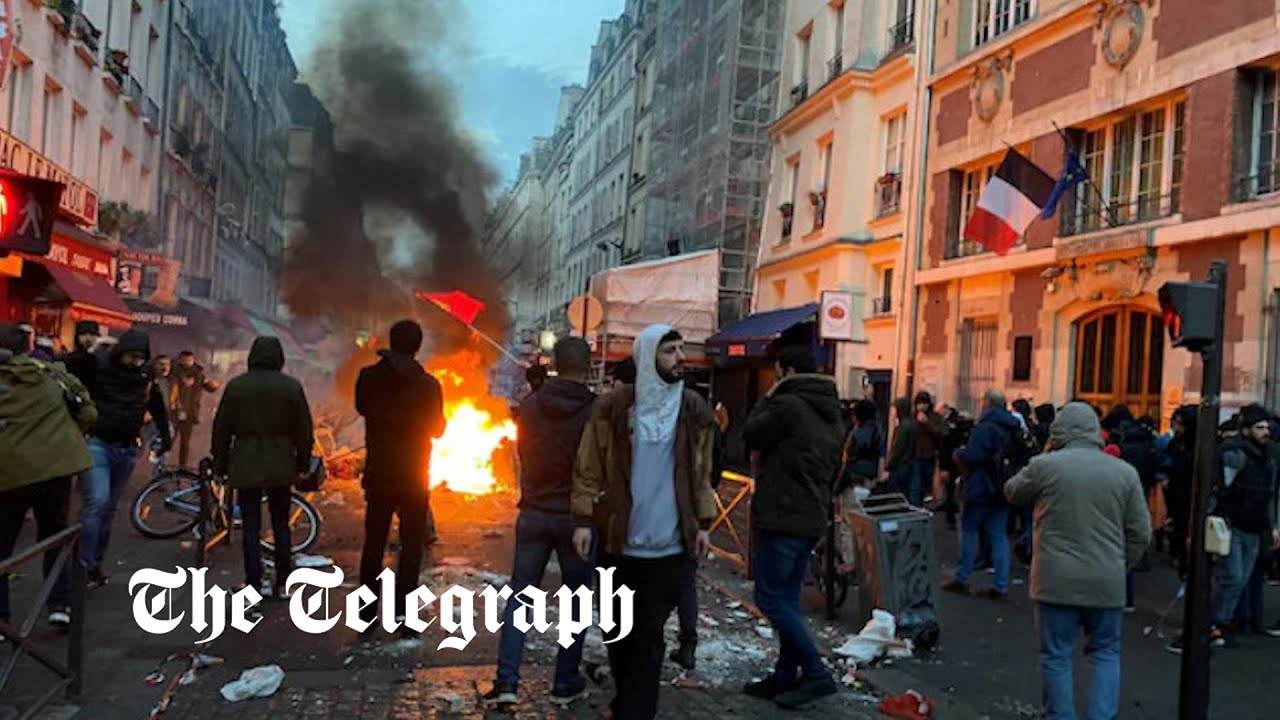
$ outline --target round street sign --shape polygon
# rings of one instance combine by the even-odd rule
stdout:
[[[585,311],[585,330],[589,332],[594,331],[601,323],[603,319],[603,308],[598,299],[589,295],[582,295],[575,298],[569,303],[566,312],[569,322],[577,332],[583,332],[584,316]]]

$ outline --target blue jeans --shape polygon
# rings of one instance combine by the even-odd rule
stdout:
[[[81,546],[81,557],[86,568],[91,571],[100,568],[109,542],[116,508],[136,463],[139,451],[137,445],[123,445],[109,444],[92,437],[88,440],[88,446],[94,465],[80,475],[83,502],[82,513],[83,528]]]
[[[967,583],[976,562],[979,548],[979,533],[983,534],[990,544],[992,564],[995,570],[993,588],[1000,593],[1009,592],[1010,550],[1007,529],[1009,507],[1002,503],[971,503],[963,508],[961,522],[961,559],[954,578],[962,583]]]
[[[931,458],[925,459],[917,458],[912,465],[912,473],[908,490],[908,499],[911,505],[918,507],[923,506],[925,495],[931,491],[935,469],[935,460]]]
[[[1263,625],[1263,614],[1264,610],[1263,597],[1266,580],[1266,572],[1271,556],[1260,550],[1259,556],[1255,562],[1251,573],[1242,592],[1235,611],[1235,618],[1243,628],[1257,628]],[[1264,537],[1263,542],[1269,539]]]
[[[1040,651],[1044,707],[1046,720],[1075,720],[1073,656],[1076,639],[1083,628],[1086,639],[1084,651],[1092,670],[1085,720],[1113,720],[1117,717],[1120,698],[1121,665],[1120,661],[1123,615],[1122,608],[1095,608],[1036,603],[1036,620],[1040,638]]]
[[[1215,562],[1213,596],[1212,605],[1214,613],[1213,619],[1215,624],[1222,626],[1231,622],[1238,602],[1253,570],[1261,547],[1262,537],[1257,534],[1245,533],[1233,528],[1231,535],[1231,553],[1226,557],[1217,558]]]
[[[573,590],[591,587],[594,562],[583,561],[573,548],[572,539],[575,527],[572,516],[549,513],[533,509],[522,509],[517,517],[514,565],[511,584],[512,594],[505,607],[504,622],[500,634],[496,685],[517,687],[526,634],[515,627],[513,620],[515,612],[522,604],[518,596],[528,588],[540,586],[552,552],[556,553],[561,570],[562,584]],[[577,680],[584,647],[584,637],[580,633],[569,648],[560,648],[557,657],[554,686],[559,689],[570,686]]]
[[[779,640],[779,655],[775,668],[775,675],[785,682],[793,680],[799,672],[808,678],[821,678],[829,675],[807,631],[800,605],[800,593],[816,539],[799,538],[756,531],[754,553],[754,597],[759,610],[770,620]]]

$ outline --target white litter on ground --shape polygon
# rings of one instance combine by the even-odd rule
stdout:
[[[849,637],[844,644],[831,650],[836,656],[852,658],[857,662],[865,664],[874,661],[886,652],[889,645],[895,643],[895,617],[890,613],[877,609],[858,635]]]
[[[345,496],[339,493],[333,493],[325,496],[319,503],[321,506],[332,507],[345,507],[346,503]]]
[[[774,632],[772,628],[764,625],[757,625],[755,628],[756,633],[763,639],[768,640],[774,640]]]
[[[300,554],[294,559],[293,563],[296,568],[324,568],[334,565],[334,560],[326,556]]]
[[[285,674],[282,668],[277,665],[266,665],[243,671],[238,679],[226,684],[220,689],[220,693],[227,702],[238,702],[247,699],[269,697],[277,691],[283,682]]]
[[[465,710],[466,706],[465,700],[459,695],[452,693],[442,693],[436,698],[440,705],[442,711],[446,713],[455,714],[461,713]]]

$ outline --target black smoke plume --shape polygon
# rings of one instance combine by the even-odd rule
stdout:
[[[498,176],[484,161],[476,144],[462,130],[449,80],[451,53],[447,21],[462,11],[460,2],[445,0],[357,0],[342,3],[340,18],[331,23],[303,77],[331,116],[336,151],[329,160],[318,164],[302,203],[302,229],[292,237],[284,268],[285,300],[296,315],[311,318],[329,317],[350,329],[367,329],[383,337],[388,323],[412,310],[436,333],[436,350],[443,350],[468,334],[465,328],[430,305],[413,300],[413,291],[463,290],[487,304],[476,325],[497,338],[504,337],[508,324],[500,281],[481,256],[479,241],[487,194]]]

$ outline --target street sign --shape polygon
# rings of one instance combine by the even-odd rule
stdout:
[[[603,306],[594,296],[582,295],[573,299],[569,304],[566,312],[568,319],[574,330],[580,333],[583,332],[584,318],[585,314],[585,332],[592,332],[603,322]]]
[[[820,336],[823,341],[851,341],[853,337],[854,320],[853,311],[853,293],[846,291],[823,291],[821,297],[820,324]]]

